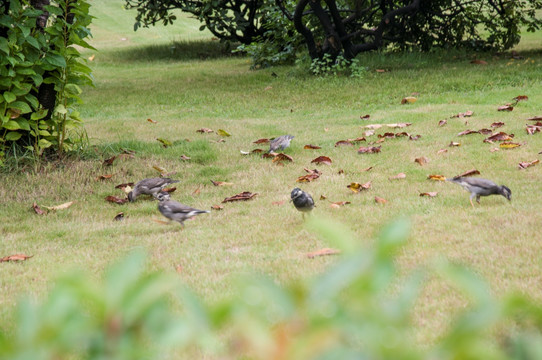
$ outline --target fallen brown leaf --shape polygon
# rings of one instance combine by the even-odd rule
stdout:
[[[378,73],[384,73],[389,71],[390,70],[382,69],[376,69],[375,71]]]
[[[347,201],[341,201],[337,202],[332,202],[330,205],[330,207],[335,208],[339,208],[345,205],[351,204],[351,202]]]
[[[514,107],[513,108],[512,104],[508,104],[500,106],[499,106],[497,110],[500,111],[513,111]]]
[[[525,169],[529,167],[533,166],[539,163],[540,161],[537,159],[530,162],[520,162],[519,165],[519,169]]]
[[[471,170],[465,172],[461,174],[454,177],[454,179],[456,178],[463,177],[467,177],[476,175],[480,175],[480,171],[479,171],[475,169],[471,169]]]
[[[473,111],[469,111],[471,110],[467,111],[463,113],[459,113],[455,115],[452,116],[452,118],[458,118],[469,117],[473,115]]]
[[[531,135],[535,135],[534,134],[541,131],[542,126],[534,125],[526,125],[526,128],[527,134]]]
[[[163,192],[172,193],[176,191],[176,187],[172,186],[174,187],[167,187],[162,189]]]
[[[98,175],[100,176],[96,177],[96,181],[103,180],[111,179],[113,175],[114,174],[107,174],[105,175]]]
[[[449,145],[449,147],[456,147],[462,145],[458,142],[451,141]]]
[[[413,124],[411,123],[395,123],[391,124],[386,124],[387,127],[392,128],[404,128],[409,126]]]
[[[343,169],[339,169],[338,174],[339,175],[345,174],[345,171]]]
[[[479,134],[479,132],[478,131],[470,130],[465,130],[457,134],[457,136],[469,135],[470,134]]]
[[[442,175],[428,175],[428,179],[438,181],[445,181],[446,179],[447,178]]]
[[[513,139],[514,135],[515,134],[508,134],[504,132],[500,132],[492,135],[485,139],[484,142],[503,141],[509,141]]]
[[[103,161],[102,166],[112,166],[114,162],[114,160],[118,157],[116,156],[117,155],[113,156],[112,157],[107,159]]]
[[[360,170],[363,172],[367,172],[372,170],[373,168],[373,166],[369,166],[371,167],[368,167],[364,169]]]
[[[320,164],[331,165],[332,161],[329,157],[325,156],[319,156],[311,161],[311,163],[312,163]]]
[[[472,64],[482,65],[486,65],[488,64],[487,62],[483,60],[476,59],[469,62]]]
[[[293,158],[290,156],[286,154],[282,153],[278,153],[273,159],[272,162],[277,162],[286,161],[293,162]]]
[[[440,120],[438,123],[438,126],[441,127],[447,124],[447,120],[446,119],[442,119],[444,120]]]
[[[120,189],[123,190],[127,187],[133,187],[134,185],[134,183],[132,182],[128,183],[126,183],[120,184],[115,186],[116,189]]]
[[[357,142],[362,142],[366,141],[365,137],[357,137],[359,138],[351,139],[347,139],[346,141],[354,143]]]
[[[442,154],[447,152],[449,150],[445,149],[441,149],[437,151],[437,154]]]
[[[524,95],[519,95],[512,99],[515,100],[517,102],[521,101],[525,101],[528,100],[528,96]]]
[[[428,163],[429,161],[429,159],[427,157],[423,156],[419,158],[416,158],[414,161],[420,165],[421,166],[422,166]]]
[[[406,178],[406,174],[404,173],[400,173],[394,176],[390,177],[389,176],[389,180],[393,180],[404,179]]]
[[[118,198],[120,197],[110,195],[105,198],[106,201],[118,204],[123,204],[127,202],[128,202],[128,198]]]
[[[212,205],[211,208],[213,210],[217,210],[217,211],[225,209],[224,208],[224,206],[220,205]]]
[[[537,121],[542,120],[542,116],[535,116],[530,118],[529,118],[526,120],[533,121]]]
[[[380,204],[384,204],[387,203],[387,200],[383,198],[376,196],[375,197],[375,202]]]
[[[192,193],[192,195],[200,195],[201,191],[201,186],[198,186]]]
[[[503,126],[506,124],[503,122],[495,122],[491,124],[490,127],[494,128],[498,128]]]
[[[226,198],[221,202],[223,203],[237,201],[244,201],[249,200],[253,198],[259,194],[257,193],[253,193],[246,191],[236,195]]]
[[[151,123],[156,124],[157,122],[158,121],[153,120],[150,118],[148,118],[147,121]]]
[[[210,133],[215,132],[211,129],[207,128],[203,128],[196,130],[196,132],[203,133]]]
[[[367,120],[371,117],[369,116],[371,115],[367,114],[359,117],[361,118],[359,119],[363,120]]]
[[[416,97],[409,96],[407,97],[406,97],[401,100],[401,104],[409,104],[414,103],[418,100],[417,99]]]
[[[40,215],[44,215],[45,213],[37,204],[35,201],[32,206],[32,207],[36,214]]]
[[[491,134],[494,132],[491,129],[483,128],[479,130],[478,129],[478,133],[485,135]]]
[[[342,252],[340,250],[329,248],[324,248],[313,252],[307,253],[306,256],[311,259],[315,258],[316,256],[335,255],[339,254]]]
[[[319,174],[311,173],[313,174],[309,174],[302,176],[301,176],[295,181],[298,182],[302,183],[305,182],[310,182],[319,178],[320,176]]]
[[[321,147],[316,145],[308,144],[309,145],[305,145],[304,148],[305,149],[321,149]]]
[[[13,254],[15,255],[6,256],[2,258],[0,258],[0,264],[1,262],[18,261],[24,261],[32,257],[33,257],[33,255],[17,254]]]
[[[347,185],[347,189],[348,188],[355,193],[357,193],[363,190],[367,190],[371,188],[372,184],[370,180],[369,182],[362,184],[355,182],[350,183],[352,184]]]
[[[185,155],[184,153],[182,156],[181,154],[180,160],[185,161],[192,159],[190,157]]]
[[[417,134],[419,135],[411,135],[409,136],[409,140],[415,141],[421,138],[421,135]]]
[[[262,138],[260,139],[259,139],[253,142],[255,144],[260,144],[269,143],[270,141],[270,140],[266,138]]]
[[[214,186],[230,186],[234,185],[234,184],[230,182],[216,181],[210,180]]]
[[[425,193],[420,193],[419,197],[420,196],[422,197],[426,196],[429,197],[433,197],[437,196],[438,192],[423,192]]]
[[[347,140],[340,140],[335,143],[335,147],[347,145],[345,146],[352,146],[354,145],[351,141]]]
[[[381,146],[376,146],[371,147],[360,147],[358,150],[358,154],[369,153],[367,154],[374,153],[380,153],[381,151]]]

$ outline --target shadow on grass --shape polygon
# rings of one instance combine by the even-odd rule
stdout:
[[[232,51],[238,46],[234,44],[222,43],[217,40],[201,40],[197,41],[190,41],[174,42],[167,44],[152,45],[126,48],[110,52],[115,57],[116,61],[133,62],[147,62],[170,61],[188,61],[195,60],[202,61],[220,58],[224,58],[236,56]]]

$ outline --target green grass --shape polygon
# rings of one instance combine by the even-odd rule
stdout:
[[[509,54],[440,53],[426,54],[363,54],[359,61],[369,68],[363,79],[315,78],[291,66],[251,72],[248,59],[230,55],[207,33],[198,32],[199,23],[187,18],[172,26],[132,31],[134,13],[121,10],[121,1],[94,1],[93,45],[99,49],[92,64],[97,87],[85,89],[81,111],[92,146],[86,160],[48,166],[38,173],[2,174],[0,221],[0,256],[22,253],[35,255],[24,263],[0,263],[0,324],[10,324],[13,306],[24,293],[41,299],[58,274],[80,267],[99,278],[107,264],[137,247],[148,251],[151,268],[172,272],[182,264],[181,278],[210,303],[233,293],[233,278],[244,272],[263,272],[282,282],[314,276],[335,260],[331,257],[308,260],[303,254],[327,246],[303,225],[300,214],[288,203],[289,193],[296,185],[311,193],[317,202],[313,216],[333,219],[349,226],[362,244],[370,245],[383,224],[403,214],[413,221],[411,240],[396,261],[406,271],[442,255],[468,265],[490,281],[496,295],[515,289],[542,300],[542,248],[540,244],[540,165],[519,172],[517,163],[541,158],[542,134],[528,136],[525,131],[526,118],[542,114],[542,52],[539,34],[527,34],[517,49],[524,60],[511,60]],[[159,175],[152,166],[162,166],[179,181],[174,199],[204,210],[243,190],[260,194],[252,201],[224,204],[224,209],[189,220],[184,231],[152,221],[161,218],[154,201],[141,198],[135,203],[121,206],[104,202],[107,195],[123,195],[114,185]],[[444,331],[452,313],[464,306],[464,300],[436,281],[426,289],[414,313],[417,337],[423,346]],[[502,197],[485,198],[472,210],[466,192],[454,184],[426,181],[427,174],[455,175],[474,167],[482,176],[507,185],[514,192],[511,204]],[[423,135],[417,142],[403,138],[384,141],[381,154],[358,155],[355,147],[333,147],[335,141],[362,136],[366,124],[412,122],[405,132]],[[257,147],[252,141],[288,133],[296,136],[287,152],[295,161],[280,167],[260,157],[239,154]],[[497,120],[507,123],[501,130],[516,135],[515,140],[525,144],[519,148],[491,153],[482,135],[456,136],[461,130],[485,128]],[[33,202],[48,206],[75,201],[71,208],[39,217],[30,209]],[[124,148],[136,150],[136,158],[117,160],[112,167],[102,167],[102,161]],[[321,178],[305,185],[294,182],[308,167],[322,170]],[[511,112],[497,112],[497,108],[518,95],[530,96]],[[372,181],[373,189],[353,195],[346,187],[347,183]],[[227,130],[232,136],[219,143],[220,135],[196,133],[202,127]],[[333,158],[332,166],[317,166],[309,162],[321,154]],[[401,105],[401,98],[418,92],[415,104]],[[351,201],[350,205],[334,210],[327,201]],[[450,116],[471,109],[474,116],[462,120]],[[420,198],[419,192],[439,191],[435,199]],[[234,186],[214,187],[210,180],[232,182]],[[174,145],[164,149],[155,138],[169,139]],[[423,168],[413,160],[421,155],[430,158]],[[113,218],[120,210],[126,213],[126,220],[114,223]],[[475,57],[488,61],[486,66],[469,64]],[[408,176],[403,180],[387,180],[401,171]],[[112,180],[96,181],[100,174],[114,174]],[[305,144],[320,145],[322,150],[303,150]],[[389,200],[385,205],[375,204],[375,195]],[[448,126],[437,127],[438,121],[448,117]],[[452,141],[462,142],[459,148],[446,147]],[[182,154],[192,157],[190,161],[180,161]],[[446,154],[436,155],[441,148],[449,149]],[[12,325],[2,325],[3,330],[12,331]],[[368,122],[358,118],[370,113]],[[376,68],[390,71],[377,74]],[[371,172],[360,171],[374,165]]]

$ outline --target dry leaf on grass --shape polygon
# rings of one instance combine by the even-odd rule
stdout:
[[[387,200],[383,198],[376,196],[375,197],[375,202],[380,204],[384,204],[387,203]]]
[[[167,148],[173,145],[174,144],[170,141],[166,139],[160,138],[156,138],[157,141],[161,143],[164,148]]]
[[[394,176],[390,177],[389,176],[389,180],[395,180],[404,179],[406,178],[406,174],[404,173],[400,173]]]
[[[512,99],[515,100],[517,102],[521,101],[525,101],[528,100],[528,96],[524,95],[519,95]]]
[[[457,134],[457,136],[469,135],[470,134],[479,134],[479,132],[478,131],[470,130],[465,130]]]
[[[147,121],[151,123],[155,124],[158,122],[150,118],[148,118]]]
[[[103,180],[111,179],[113,175],[114,174],[107,174],[105,175],[98,175],[100,176],[96,177],[96,181]]]
[[[327,196],[323,194],[321,194],[320,199],[320,200],[324,200],[327,199]]]
[[[478,130],[478,133],[485,135],[492,134],[493,132],[493,130],[485,128],[481,128],[483,129]]]
[[[59,210],[63,210],[69,208],[72,204],[73,206],[74,201],[70,201],[72,202],[69,202],[54,206],[51,207],[43,206],[45,208],[52,211]]]
[[[28,259],[33,257],[33,255],[17,254],[13,254],[15,255],[11,255],[0,258],[0,264],[1,262],[20,261],[24,261]]]
[[[442,175],[428,175],[428,179],[438,181],[445,181],[446,179],[447,178]]]
[[[303,183],[306,182],[310,182],[319,178],[320,176],[319,174],[313,173],[311,174],[309,174],[301,176],[295,181],[298,182]]]
[[[409,96],[407,97],[406,97],[401,100],[401,104],[409,104],[414,103],[418,100],[417,99],[416,97]]]
[[[361,118],[359,119],[363,120],[367,120],[371,117],[369,116],[371,115],[367,114],[359,117]]]
[[[259,194],[257,193],[253,193],[246,191],[236,195],[226,198],[221,202],[223,203],[237,201],[244,201],[249,200],[253,198]]]
[[[304,148],[305,149],[321,149],[321,147],[316,145],[308,144],[309,145],[305,145]]]
[[[196,130],[196,132],[203,133],[210,133],[215,132],[211,129],[207,128],[203,128]]]
[[[423,156],[419,158],[417,158],[413,161],[417,163],[421,166],[422,166],[428,163],[429,161],[429,159],[427,157]]]
[[[133,187],[134,185],[134,183],[132,182],[128,183],[123,183],[115,186],[116,189],[120,189],[123,190],[128,187]]]
[[[369,182],[362,184],[355,182],[350,183],[352,184],[347,185],[347,189],[348,188],[355,193],[357,193],[363,190],[365,190],[370,189],[372,185],[370,180]]]
[[[338,202],[332,202],[330,205],[331,208],[339,208],[345,205],[351,204],[351,202],[347,201],[340,201]]]
[[[373,130],[369,130],[362,133],[364,134],[361,134],[365,137],[369,137],[374,135],[375,133],[375,131]]]
[[[511,149],[516,148],[521,146],[522,145],[518,143],[506,142],[502,142],[499,147],[505,149]]]
[[[172,193],[176,191],[176,187],[172,186],[174,187],[167,187],[162,189],[163,192]]]
[[[542,127],[542,123],[538,122],[537,123],[536,125],[526,125],[526,130],[527,134],[532,135],[533,135],[536,133],[541,131]],[[538,125],[539,124],[541,125]]]
[[[530,118],[529,118],[526,120],[533,121],[537,121],[542,120],[542,116],[535,116]]]
[[[180,160],[185,161],[187,161],[191,159],[190,157],[184,154],[182,156],[181,154]]]
[[[529,167],[533,166],[539,163],[539,160],[537,159],[530,162],[520,162],[519,165],[519,169],[525,169]]]
[[[335,147],[342,146],[352,146],[354,145],[351,141],[347,140],[340,140],[335,143]]]
[[[261,144],[268,143],[271,141],[267,138],[263,138],[259,139],[253,142],[255,144]]]
[[[380,153],[381,151],[381,146],[372,146],[367,147],[360,147],[358,150],[358,154],[365,154]]]
[[[217,211],[225,209],[224,208],[224,206],[220,205],[212,205],[211,208],[213,210],[217,210]]]
[[[116,196],[110,195],[105,198],[106,201],[118,204],[124,204],[128,202],[129,201],[128,198],[120,198]]]
[[[419,196],[422,197],[433,197],[437,196],[438,192],[423,192],[425,193],[420,193]]]
[[[44,215],[45,213],[37,204],[35,201],[32,206],[32,208],[35,212],[36,214],[40,215]]]
[[[282,153],[277,153],[273,158],[272,162],[277,163],[275,162],[280,162],[284,161],[293,162],[293,158],[290,156],[286,154]]]
[[[460,146],[462,145],[458,142],[451,141],[449,145],[449,147],[455,147]]]
[[[373,166],[369,166],[371,167],[368,167],[364,169],[360,170],[363,172],[367,172],[372,170],[373,168]]]
[[[483,60],[476,59],[469,62],[472,64],[482,65],[486,65],[488,64],[487,62]]]
[[[503,126],[506,124],[503,122],[495,122],[491,124],[490,127],[494,128],[498,128]]]
[[[447,152],[449,150],[445,149],[441,149],[437,151],[437,155],[438,153],[439,155]]]
[[[340,251],[340,250],[329,248],[325,248],[312,252],[306,254],[307,257],[312,259],[316,257],[317,256],[334,255],[342,253]]]
[[[319,156],[311,161],[311,163],[322,164],[331,165],[332,161],[329,157],[325,156]]]
[[[438,123],[438,126],[441,127],[447,124],[447,120],[446,119],[442,119],[444,120],[440,120]]]
[[[480,175],[480,171],[479,171],[476,169],[472,169],[470,170],[465,172],[461,174],[454,177],[454,179],[456,178],[463,177],[467,177],[476,175]]]
[[[117,155],[113,156],[112,157],[107,159],[103,161],[102,166],[112,166],[114,162],[114,160],[118,157],[116,156]]]
[[[499,106],[497,110],[500,111],[513,111],[514,107],[513,108],[512,104],[508,104],[500,106]]]
[[[409,126],[413,124],[411,123],[394,123],[390,124],[385,124],[387,127],[392,128],[404,128]]]
[[[473,111],[469,111],[471,110],[467,111],[463,113],[459,113],[455,115],[452,116],[452,118],[460,118],[469,117],[473,115]]]
[[[230,182],[216,181],[210,180],[214,186],[230,186],[234,185],[234,184]]]
[[[411,135],[409,136],[409,140],[415,141],[421,138],[421,135],[417,134],[419,135]]]
[[[125,217],[124,212],[120,212],[112,219],[115,221],[120,221],[124,220]]]

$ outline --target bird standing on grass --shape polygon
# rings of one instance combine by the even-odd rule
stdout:
[[[137,196],[142,194],[147,195],[151,195],[156,198],[158,193],[165,187],[173,183],[180,182],[177,180],[173,180],[169,178],[147,178],[142,180],[135,184],[133,190],[128,193],[128,198],[130,202],[135,201]]]
[[[176,201],[170,199],[169,194],[164,192],[160,192],[157,197],[158,201],[159,199],[158,209],[162,215],[171,220],[179,222],[184,229],[184,221],[190,218],[203,213],[209,213],[209,211],[201,210],[196,209],[180,203]]]
[[[480,178],[460,177],[456,177],[446,180],[457,184],[463,187],[463,188],[471,193],[470,198],[470,204],[474,207],[472,200],[474,197],[479,204],[480,202],[480,196],[498,195],[502,195],[510,201],[511,199],[511,190],[507,187],[503,185],[500,186],[493,182],[489,180]]]
[[[283,150],[289,146],[291,141],[294,137],[295,136],[289,135],[282,135],[271,140],[270,145],[269,153],[274,152],[277,150]]]
[[[314,201],[311,195],[303,191],[299,188],[294,188],[291,193],[291,200],[297,210],[302,212],[303,218],[304,220],[304,213],[309,212],[313,209],[314,205]]]

